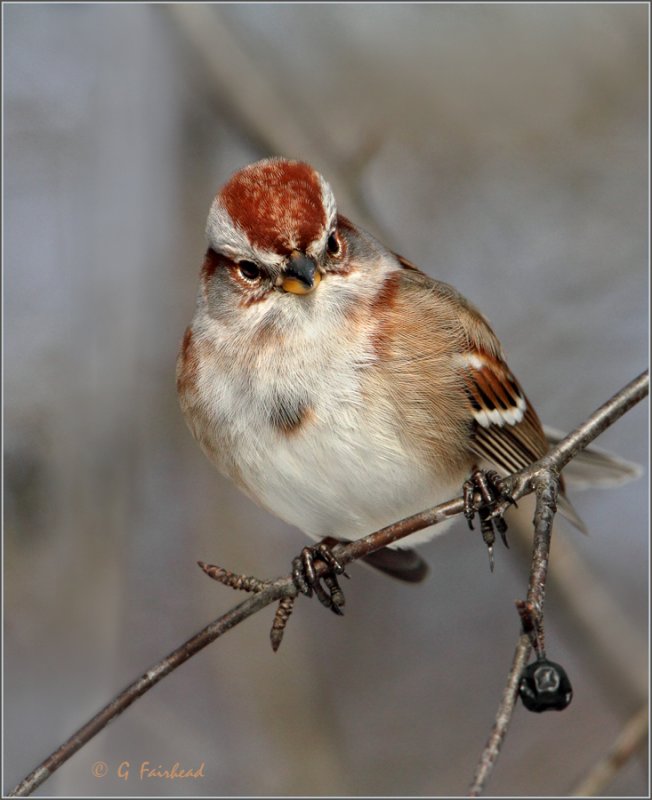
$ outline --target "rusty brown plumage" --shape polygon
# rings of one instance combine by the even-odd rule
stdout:
[[[320,233],[325,223],[325,215],[321,199],[321,188],[318,175],[309,165],[301,162],[271,160],[265,164],[241,170],[225,185],[220,194],[223,205],[235,224],[246,233],[251,244],[265,250],[287,255],[295,248],[304,250]],[[291,242],[289,234],[296,234],[296,239]]]
[[[190,325],[185,331],[177,363],[176,381],[178,396],[185,396],[195,390],[199,366],[199,360],[193,337],[192,327]]]

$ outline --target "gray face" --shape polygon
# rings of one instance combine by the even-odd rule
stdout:
[[[284,290],[280,284],[284,274],[283,269],[260,267],[257,277],[250,279],[243,275],[241,265],[208,251],[202,273],[200,295],[200,305],[205,303],[209,317],[235,332],[240,328],[242,335],[253,334],[264,338],[282,330],[288,332],[298,324],[309,323],[314,314],[320,286],[309,295],[300,296]]]

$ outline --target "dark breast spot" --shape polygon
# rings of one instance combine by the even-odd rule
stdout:
[[[311,418],[314,412],[310,403],[307,399],[301,399],[277,396],[273,400],[270,413],[270,420],[271,424],[276,430],[285,434],[290,434],[295,433],[307,423]]]

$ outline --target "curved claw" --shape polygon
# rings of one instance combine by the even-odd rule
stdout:
[[[343,566],[333,554],[328,543],[324,541],[313,547],[305,547],[292,563],[292,574],[294,582],[301,593],[309,597],[315,594],[322,605],[338,615],[343,615],[342,607],[346,604],[344,594],[337,580],[337,574],[343,574],[348,578]],[[314,562],[317,557],[322,560],[328,565],[328,571],[318,578],[315,570]]]
[[[326,574],[322,579],[326,585],[330,593],[331,594],[325,594],[327,602],[323,604],[336,614],[342,617],[343,613],[342,607],[345,605],[345,598],[340,586],[339,585],[336,577]]]
[[[504,545],[509,550],[509,544],[507,540],[506,533],[508,529],[507,525],[505,521],[501,515],[495,518],[496,519],[491,518],[496,529],[500,535]]]
[[[344,574],[347,578],[349,577],[345,571],[344,566],[337,560],[330,547],[324,540],[317,545],[317,549],[320,557],[324,560],[335,574]],[[304,548],[304,550],[310,550],[310,548]]]
[[[517,505],[514,499],[502,489],[502,482],[500,476],[494,470],[487,470],[475,469],[468,480],[463,484],[464,513],[470,528],[473,530],[472,520],[477,512],[480,518],[482,536],[489,552],[490,567],[493,572],[494,566],[493,547],[497,531],[506,547],[509,547],[506,536],[507,526],[503,518],[504,513],[510,505]],[[480,496],[480,503],[477,509],[474,497],[476,490]]]
[[[488,518],[492,519],[501,518],[508,508],[512,506],[518,509],[518,504],[511,496],[504,493],[501,493],[500,497],[496,501],[496,507],[488,514]]]
[[[300,555],[292,560],[292,574],[293,580],[299,591],[307,597],[312,597],[313,592],[306,575],[304,563]],[[314,570],[312,570],[314,580]]]

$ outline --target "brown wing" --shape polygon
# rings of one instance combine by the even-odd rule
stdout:
[[[372,314],[378,322],[374,343],[381,358],[378,362],[387,372],[381,388],[393,395],[395,405],[401,409],[406,435],[435,464],[442,464],[448,472],[466,470],[475,458],[485,459],[502,471],[509,473],[519,470],[546,453],[546,442],[538,420],[503,360],[500,344],[486,319],[453,287],[430,278],[405,259],[397,256],[401,269],[389,275],[378,294]]]
[[[447,460],[451,471],[459,465],[462,454],[452,446],[455,441],[465,441],[465,459],[468,466],[470,454],[487,462],[506,474],[517,472],[543,456],[549,448],[540,420],[505,361],[500,343],[483,315],[451,286],[429,277],[404,258],[396,256],[402,269],[387,280],[398,290],[394,302],[384,303],[397,312],[401,325],[387,328],[392,346],[385,353],[390,360],[389,384],[406,413],[405,418],[417,442],[423,443],[425,452],[434,454],[440,462]],[[580,530],[586,529],[565,495],[564,482],[560,480],[559,510]],[[461,389],[467,402],[458,403],[454,399]],[[437,419],[437,429],[433,430],[427,422]],[[422,369],[414,370],[416,362],[422,363]]]
[[[474,422],[471,443],[472,451],[508,472],[518,471],[544,455],[549,448],[538,417],[518,383],[502,359],[479,350],[471,350],[460,357],[465,370],[466,387]]]

